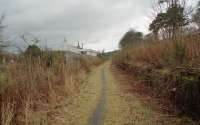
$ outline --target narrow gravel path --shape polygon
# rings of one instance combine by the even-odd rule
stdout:
[[[116,79],[113,75],[110,62],[107,62],[92,71],[85,82],[82,85],[80,89],[80,93],[73,97],[63,111],[66,115],[65,120],[62,125],[172,125],[173,121],[166,115],[159,112],[154,111],[149,105],[145,105],[132,93],[128,93],[123,91],[123,85],[118,81]]]
[[[101,81],[101,77],[100,76],[102,69],[103,65],[99,67],[93,69],[86,79],[82,84],[80,88],[80,92],[69,100],[68,99],[68,104],[63,110],[64,113],[65,111],[65,123],[61,125],[88,125],[91,118],[92,114],[96,108],[96,107],[98,104],[100,96],[102,89],[101,91],[102,86],[99,81]],[[57,123],[56,125],[58,125]]]
[[[93,114],[92,115],[91,120],[89,125],[101,125],[103,120],[103,116],[104,116],[103,114],[105,110],[106,98],[106,96],[107,82],[105,74],[105,70],[106,69],[102,68],[101,75],[101,81],[100,81],[102,86],[101,90],[101,94],[100,97],[99,102]]]

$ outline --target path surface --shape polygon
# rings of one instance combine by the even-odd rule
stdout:
[[[76,95],[73,99],[69,101],[69,105],[64,109],[66,115],[65,118],[65,125],[169,125],[170,121],[166,115],[154,111],[148,106],[144,105],[132,94],[123,92],[123,88],[119,82],[113,77],[110,66],[110,63],[108,62],[93,70],[90,74],[87,81],[82,85],[80,93]]]
[[[102,68],[101,75],[101,80],[100,78],[101,82],[100,80],[102,86],[101,93],[100,97],[101,96],[97,106],[93,114],[92,115],[91,120],[89,125],[101,125],[103,120],[103,114],[105,110],[106,98],[107,81],[105,74],[105,70],[106,69]]]

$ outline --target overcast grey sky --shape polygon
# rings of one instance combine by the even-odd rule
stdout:
[[[79,41],[84,43],[85,47],[100,50],[104,49],[108,51],[117,49],[119,40],[123,35],[129,28],[133,28],[146,33],[148,32],[148,26],[151,20],[150,18],[152,5],[152,0],[0,0],[0,13],[4,13],[6,16],[5,24],[7,25],[6,31],[4,33],[7,38],[16,38],[16,41],[18,41],[17,37],[19,34],[28,33],[32,34],[44,40],[46,39],[49,42],[45,43],[48,47],[52,48],[58,48],[63,46],[63,42],[64,36],[71,44],[75,44]],[[198,0],[190,0],[195,3]]]

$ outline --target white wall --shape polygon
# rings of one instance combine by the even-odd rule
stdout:
[[[97,56],[97,53],[88,51],[86,55],[95,56]]]
[[[68,45],[68,44],[66,44],[63,46],[63,51],[69,51],[77,54],[83,54],[80,52],[83,51],[87,53],[85,55],[89,55],[89,56],[97,56],[97,52],[94,51],[89,49],[80,49],[75,47],[76,46]],[[66,53],[66,54],[68,54]],[[66,56],[67,56],[67,55]]]
[[[65,44],[63,47],[64,52],[65,51],[69,51],[77,54],[81,54],[80,49],[77,48],[71,45]]]

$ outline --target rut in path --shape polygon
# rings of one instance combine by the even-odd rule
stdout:
[[[102,85],[100,99],[96,108],[92,115],[89,125],[100,125],[102,124],[103,116],[104,116],[103,114],[105,109],[106,99],[106,89],[107,85],[106,87],[107,83],[105,74],[105,69],[103,68],[101,72],[101,83]]]

